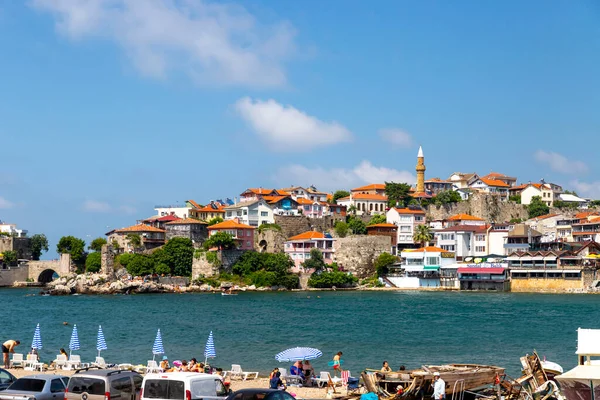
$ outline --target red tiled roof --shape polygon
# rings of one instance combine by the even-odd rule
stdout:
[[[388,223],[381,223],[377,224],[369,225],[365,228],[367,228],[367,230],[371,228],[377,227],[390,228],[396,228],[398,227],[394,224]]]
[[[486,232],[489,226],[487,225],[459,225],[455,226],[442,229],[438,232],[458,232],[462,231],[469,232],[479,232],[481,233]]]
[[[413,252],[450,252],[448,251],[435,246],[427,246],[422,248],[411,250],[409,251]]]
[[[177,220],[181,219],[181,218],[175,215],[165,215],[167,216],[163,216],[156,219],[156,221],[163,222],[168,222]]]
[[[312,205],[315,201],[300,197],[296,200],[299,205]]]
[[[510,188],[510,185],[500,180],[495,179],[481,178],[479,179],[484,183],[489,186],[496,187]]]
[[[386,195],[372,194],[358,193],[352,195],[352,198],[356,200],[366,200],[383,201],[387,201],[388,199]]]
[[[209,212],[218,213],[225,213],[224,209],[225,205],[220,204],[216,209],[210,204],[192,211],[200,212],[204,212],[211,213]]]
[[[198,209],[202,207],[202,206],[197,203],[196,201],[192,200],[188,200],[188,201],[194,208]]]
[[[352,192],[356,191],[377,190],[385,190],[385,184],[371,184],[369,185],[368,185],[352,189],[351,190]]]
[[[192,218],[187,218],[185,219],[180,219],[170,222],[166,223],[166,225],[180,225],[197,224],[201,224],[205,225],[208,223]]]
[[[424,214],[426,213],[422,210],[415,210],[407,208],[393,208],[400,214]]]
[[[273,189],[255,188],[250,188],[245,191],[248,191],[255,194],[262,195],[267,195],[273,192]]]
[[[308,231],[301,234],[292,237],[287,240],[290,241],[309,240],[314,239],[324,239],[325,235],[321,232],[312,231]]]
[[[448,221],[459,221],[464,220],[481,221],[485,221],[481,218],[477,217],[467,214],[458,214],[448,218]]]
[[[222,229],[255,229],[255,227],[254,227],[240,223],[234,220],[229,220],[222,222],[208,227],[209,230]]]
[[[143,224],[140,224],[132,226],[115,230],[115,232],[119,233],[136,232],[150,232],[163,233],[166,231],[165,230],[157,228],[154,227],[149,225]]]
[[[434,196],[429,194],[425,192],[417,192],[410,194],[411,197],[416,198],[433,198]]]

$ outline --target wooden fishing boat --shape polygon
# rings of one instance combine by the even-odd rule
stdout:
[[[434,373],[438,372],[446,384],[446,395],[450,396],[454,393],[469,391],[492,385],[499,380],[504,373],[505,369],[501,367],[475,364],[447,364],[445,365],[427,365],[415,370],[385,373],[375,370],[368,370],[367,377],[371,383],[377,386],[376,390],[384,396],[398,393],[402,398],[414,398],[433,393],[432,385]]]

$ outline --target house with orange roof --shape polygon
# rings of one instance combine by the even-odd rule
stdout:
[[[370,194],[385,195],[385,184],[375,183],[377,184],[371,184],[351,189],[351,193],[356,194]]]
[[[336,203],[345,206],[349,209],[355,207],[357,215],[365,215],[386,214],[388,207],[388,199],[386,195],[371,193],[351,192],[350,196],[338,199]]]
[[[238,219],[243,224],[255,227],[268,223],[270,224],[274,223],[274,210],[262,196],[260,199],[249,201],[244,201],[224,208],[225,212],[225,220]]]
[[[347,209],[345,206],[337,204],[333,204],[328,202],[320,202],[323,207],[323,215],[326,216],[330,216],[342,218],[342,217],[346,217],[347,213]]]
[[[299,206],[298,202],[290,195],[279,195],[277,196],[264,196],[263,199],[273,210],[274,215],[299,215]],[[283,191],[278,190],[279,194]]]
[[[481,218],[477,217],[467,214],[457,214],[448,218],[446,221],[447,228],[448,227],[460,225],[479,225],[481,226],[486,224],[486,221]]]
[[[397,233],[396,243],[397,251],[393,254],[397,254],[405,249],[418,247],[418,244],[414,242],[413,237],[417,226],[420,225],[426,224],[425,211],[420,208],[405,208],[391,207],[386,214],[386,222],[397,226],[396,235]]]
[[[509,196],[509,191],[510,185],[499,179],[485,178],[480,178],[475,180],[470,184],[469,188],[475,191],[478,191],[486,194],[495,195],[499,196],[502,201],[507,201]]]
[[[487,175],[482,177],[482,178],[486,179],[499,180],[505,183],[511,187],[515,186],[517,181],[517,177],[512,177],[496,172],[492,172]]]
[[[302,215],[312,218],[322,218],[324,215],[324,207],[322,202],[315,200],[311,200],[304,198],[297,198],[298,209]]]
[[[249,188],[240,194],[240,202],[255,201],[261,199],[265,196],[275,196],[279,195],[278,191],[274,189],[270,189],[259,187],[261,188]]]
[[[564,221],[566,217],[562,214],[547,214],[535,218],[527,219],[524,223],[542,234],[541,241],[542,243],[549,242],[553,242],[559,240],[557,227],[559,221]]]
[[[454,253],[446,251],[440,248],[433,246],[428,246],[415,249],[407,249],[401,252],[400,255],[403,261],[401,265],[394,266],[390,268],[390,273],[383,280],[391,286],[405,289],[438,288],[442,286],[442,279],[448,267],[453,267],[456,263]],[[455,286],[459,283],[455,279],[448,281],[444,278],[444,286],[451,285]]]
[[[559,196],[563,191],[562,187],[556,184],[548,183],[542,181],[541,183],[530,183],[520,192],[521,198],[521,204],[525,205],[529,205],[534,197],[537,196],[541,198],[541,199],[547,206],[552,207],[555,200],[559,200]]]
[[[135,249],[127,235],[139,235],[142,246],[146,249],[152,249],[161,246],[165,244],[165,230],[144,224],[138,224],[131,226],[113,230],[107,233],[106,234],[108,243],[115,245],[129,253],[133,252]]]
[[[182,219],[173,214],[169,214],[171,215],[159,216],[153,216],[143,220],[137,222],[143,224],[152,226],[161,229],[165,229],[165,224],[168,222],[174,221],[180,219]]]
[[[449,251],[455,253],[456,261],[461,261],[468,257],[481,257],[490,254],[488,247],[488,225],[454,225],[440,230],[435,233],[435,239],[437,246],[445,251]]]
[[[207,222],[214,218],[219,217],[224,219],[226,205],[216,201],[212,201],[204,207],[194,208],[189,210],[189,216],[196,219]]]
[[[241,223],[236,217],[208,227],[208,231],[209,237],[218,232],[224,232],[230,234],[237,243],[240,250],[254,250],[254,243],[255,227]]]
[[[572,224],[572,234],[574,241],[579,242],[587,242],[591,241],[596,242],[600,242],[600,216],[588,215],[585,217],[580,219],[579,222]]]
[[[208,237],[208,225],[206,222],[193,218],[187,218],[185,219],[180,219],[169,222],[165,224],[166,236],[167,241],[176,237],[187,238],[191,240],[195,247],[200,247]]]
[[[437,177],[435,177],[424,181],[425,192],[436,195],[440,193],[440,192],[453,190],[453,183],[447,180],[443,180]]]
[[[315,248],[322,252],[325,263],[330,264],[332,263],[335,250],[334,245],[335,239],[329,235],[331,234],[313,231],[308,231],[301,234],[291,237],[285,242],[284,249],[285,253],[293,260],[296,268],[294,272],[303,271],[302,264],[303,264],[305,260],[310,259],[310,251]],[[315,272],[313,271],[305,271],[303,272]]]
[[[397,254],[397,242],[398,236],[397,232],[398,230],[398,226],[392,223],[380,223],[378,224],[369,225],[366,227],[367,231],[367,235],[374,236],[385,236],[390,237],[391,243],[390,254]]]
[[[448,177],[448,181],[452,183],[457,189],[466,189],[470,187],[472,183],[476,181],[480,177],[475,173],[467,173],[455,172]]]
[[[301,198],[318,201],[327,201],[329,193],[324,192],[320,191],[314,186],[312,185],[306,188],[299,186],[291,186],[286,188],[278,189],[281,194],[285,193],[290,195],[294,200]]]

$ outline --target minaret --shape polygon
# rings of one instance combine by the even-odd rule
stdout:
[[[418,193],[423,192],[425,191],[424,182],[424,175],[426,168],[424,162],[424,157],[421,145],[419,148],[416,169],[417,178],[416,191]]]

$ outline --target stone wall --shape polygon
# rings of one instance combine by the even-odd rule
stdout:
[[[381,253],[390,251],[391,245],[391,237],[379,236],[355,235],[344,238],[337,238],[334,245],[335,247],[334,260],[347,271],[351,272],[357,276],[362,278],[373,274],[375,270],[373,264],[375,260]]]
[[[511,279],[510,287],[511,292],[563,292],[576,291],[584,289],[583,278],[579,279],[564,279],[542,278],[534,278],[524,279],[518,278],[520,279]]]
[[[489,222],[507,222],[518,217],[524,220],[528,218],[528,214],[526,206],[510,202],[501,201],[498,196],[479,194],[475,194],[468,200],[453,204],[441,206],[430,205],[427,210],[427,220],[433,220],[446,219],[454,215],[462,213],[472,215],[483,219]]]
[[[0,286],[13,286],[14,282],[21,281],[21,282],[26,281],[29,276],[29,270],[28,265],[24,264],[17,267],[12,267],[4,269],[0,269]]]
[[[198,254],[198,256],[194,256],[192,264],[192,281],[200,277],[211,277],[219,274],[219,267],[216,267],[212,264],[207,261],[205,252],[203,252]]]
[[[48,271],[52,271],[56,272],[60,276],[65,276],[74,271],[74,266],[71,265],[71,259],[70,254],[61,254],[60,259],[56,260],[51,260],[29,261],[27,264],[29,272],[28,275],[29,278],[37,282],[42,278],[42,273]]]
[[[31,238],[25,237],[21,238],[13,238],[13,250],[17,252],[19,259],[25,259],[29,260],[32,259],[31,242]]]
[[[284,251],[284,244],[288,238],[280,231],[272,229],[268,229],[260,233],[256,232],[255,237],[255,247],[258,252],[262,252],[275,253]]]
[[[12,237],[0,236],[0,253],[2,253],[6,251],[12,251],[13,247],[13,239]]]
[[[341,220],[345,220],[345,217],[337,216],[333,217],[331,216],[320,218],[309,218],[305,216],[283,216],[275,215],[274,217],[275,223],[281,226],[283,235],[287,238],[300,234],[304,232],[313,230],[321,232],[332,231],[336,221]]]
[[[108,279],[112,279],[114,276],[114,262],[115,256],[114,247],[109,244],[104,244],[101,249],[101,266],[100,273],[107,275]]]
[[[223,250],[218,253],[221,264],[221,269],[227,271],[225,272],[231,273],[231,269],[233,264],[247,251],[243,250],[231,249],[233,250]]]

